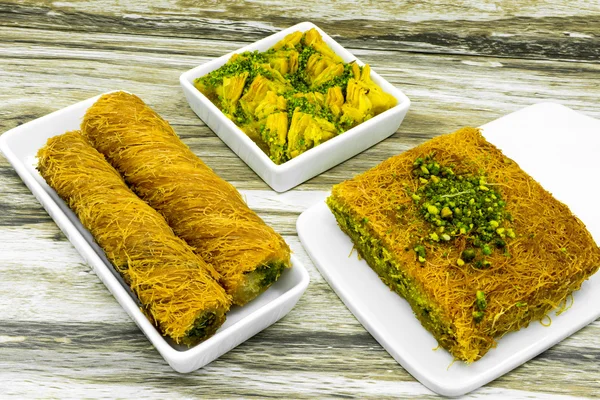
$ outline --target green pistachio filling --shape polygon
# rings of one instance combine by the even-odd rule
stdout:
[[[185,344],[191,345],[203,340],[212,335],[213,335],[221,324],[225,317],[223,313],[218,314],[212,311],[205,311],[195,321],[193,326],[188,331],[186,335],[181,341]]]
[[[263,292],[275,282],[280,276],[287,264],[281,261],[277,261],[260,266],[254,270],[245,274],[245,278],[244,283],[240,285],[238,290],[233,295],[235,304],[242,305],[250,301]]]
[[[331,197],[326,200],[329,207],[333,213],[340,227],[351,239],[359,253],[387,286],[408,301],[417,317],[426,329],[432,332],[441,345],[448,349],[452,348],[456,345],[457,340],[451,324],[442,318],[442,312],[423,292],[419,283],[407,275],[388,249],[383,245],[382,241],[373,236],[369,231],[367,217],[360,220],[354,219],[342,204]]]

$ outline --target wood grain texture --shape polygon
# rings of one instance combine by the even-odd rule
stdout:
[[[566,1],[506,2],[465,0],[454,2],[352,2],[233,2],[160,0],[156,1],[68,1],[0,1],[0,132],[108,90],[121,89],[136,93],[172,123],[185,142],[220,175],[241,189],[251,207],[283,236],[310,272],[311,284],[295,308],[285,318],[201,370],[183,376],[172,371],[65,238],[4,158],[0,157],[0,398],[47,397],[247,398],[251,397],[296,398],[333,397],[382,398],[433,398],[438,397],[417,382],[389,356],[352,316],[314,267],[296,236],[295,220],[302,211],[325,197],[331,186],[434,136],[468,125],[477,126],[539,101],[555,101],[600,119],[600,3],[593,1]],[[400,129],[390,138],[285,194],[274,193],[190,111],[178,85],[178,75],[190,68],[305,19],[317,24],[410,97],[413,105]],[[531,361],[469,395],[465,398],[595,398],[600,392],[600,324],[598,320]]]
[[[376,2],[336,1],[334,6],[326,2],[289,2],[285,1],[225,2],[169,0],[147,7],[142,3],[130,0],[126,1],[65,2],[37,1],[6,3],[0,10],[0,24],[12,27],[39,27],[50,30],[62,29],[93,32],[146,33],[159,36],[206,37],[219,40],[254,40],[301,21],[310,20],[340,38],[343,45],[355,42],[366,48],[389,48],[413,51],[531,57],[547,57],[561,59],[580,59],[597,60],[600,53],[597,39],[600,5],[595,0],[579,1],[575,6],[569,1],[537,1],[525,6],[517,2],[505,2],[464,0],[453,2]]]

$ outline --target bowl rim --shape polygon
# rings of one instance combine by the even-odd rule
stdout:
[[[210,60],[182,73],[180,77],[180,84],[206,108],[210,114],[216,117],[232,131],[243,146],[250,150],[260,163],[271,171],[280,174],[299,168],[311,160],[327,154],[335,148],[351,141],[365,132],[375,127],[389,115],[401,112],[410,107],[410,100],[401,90],[397,88],[371,68],[371,79],[381,86],[382,82],[386,86],[385,91],[395,97],[398,102],[395,106],[316,146],[281,164],[276,164],[259,146],[202,93],[194,87],[193,80],[217,69],[224,64],[235,54],[257,50],[264,51],[287,35],[296,31],[305,31],[315,28],[321,35],[326,43],[340,56],[345,60],[355,61],[360,67],[366,64],[312,22],[305,21],[294,25],[221,56]]]

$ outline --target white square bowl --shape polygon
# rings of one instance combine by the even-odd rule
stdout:
[[[276,164],[232,121],[223,114],[210,100],[194,87],[193,83],[195,79],[203,76],[225,64],[233,54],[248,51],[266,51],[287,35],[296,31],[306,31],[313,28],[317,29],[327,44],[346,62],[356,61],[360,66],[364,64],[315,25],[309,22],[303,22],[183,73],[180,77],[180,82],[187,100],[195,113],[249,166],[272,188],[278,192],[284,192],[348,159],[390,136],[398,129],[410,106],[410,101],[407,96],[371,69],[371,79],[385,91],[395,97],[398,105],[280,165]]]
[[[293,307],[305,291],[309,283],[309,274],[296,258],[292,256],[292,268],[285,270],[278,281],[273,284],[268,290],[243,307],[233,307],[227,315],[226,321],[213,336],[201,343],[190,348],[175,344],[161,335],[140,310],[138,301],[107,259],[103,251],[95,242],[89,231],[83,227],[76,216],[45,181],[35,168],[37,162],[35,157],[38,151],[50,137],[61,134],[67,131],[79,129],[85,111],[101,96],[97,96],[17,127],[0,136],[0,149],[24,182],[85,260],[92,268],[120,304],[173,369],[181,373],[191,372],[207,364],[285,316]]]

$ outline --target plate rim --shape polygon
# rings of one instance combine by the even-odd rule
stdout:
[[[372,323],[369,317],[363,313],[346,292],[344,285],[336,280],[330,273],[331,266],[327,267],[322,266],[319,257],[316,253],[316,247],[311,246],[307,237],[310,231],[311,219],[319,218],[321,225],[325,211],[334,218],[324,200],[306,209],[298,218],[296,223],[299,239],[314,265],[346,307],[361,324],[404,369],[425,386],[434,392],[447,396],[459,396],[470,392],[494,380],[530,360],[589,324],[600,317],[600,306],[596,310],[585,315],[567,329],[563,329],[550,338],[537,341],[500,363],[500,367],[490,369],[478,374],[458,380],[450,384],[434,376],[423,373],[423,369],[415,366],[421,364],[413,362],[414,356],[408,352],[397,351],[396,347],[389,344],[388,337],[381,333]],[[506,115],[482,125],[482,129],[510,116],[542,107],[558,109],[575,114],[599,125],[600,121],[554,102],[539,102]],[[423,332],[432,337],[431,333],[424,328],[412,314],[413,321],[422,328]],[[337,222],[334,222],[338,231],[352,244],[350,238],[338,228]],[[389,290],[385,284],[378,279],[382,290]],[[374,274],[376,274],[363,259],[366,268]],[[515,335],[528,328],[524,328],[519,331],[509,332]],[[583,284],[587,282],[595,275],[591,275]],[[398,296],[404,302],[408,305],[404,298]],[[556,310],[551,310],[552,315]]]
[[[189,372],[202,367],[243,342],[249,338],[239,341],[235,339],[235,334],[278,309],[290,306],[290,311],[309,285],[310,277],[306,268],[295,255],[291,254],[291,268],[299,275],[292,287],[270,301],[204,341],[186,350],[178,350],[168,343],[165,338],[140,310],[136,302],[111,271],[112,266],[105,263],[79,229],[69,218],[60,205],[37,180],[24,161],[14,152],[12,142],[36,127],[52,121],[60,121],[64,116],[79,113],[82,108],[87,109],[102,95],[119,91],[112,90],[70,105],[13,128],[0,135],[0,151],[9,162],[20,178],[81,256],[94,272],[128,315],[171,367],[179,372]],[[222,353],[199,366],[190,370],[183,365],[197,359],[210,349],[228,342],[236,343]],[[270,324],[251,335],[250,337],[268,327]],[[275,322],[287,314],[278,315]],[[38,148],[31,150],[37,152]],[[50,135],[46,139],[56,135]]]

